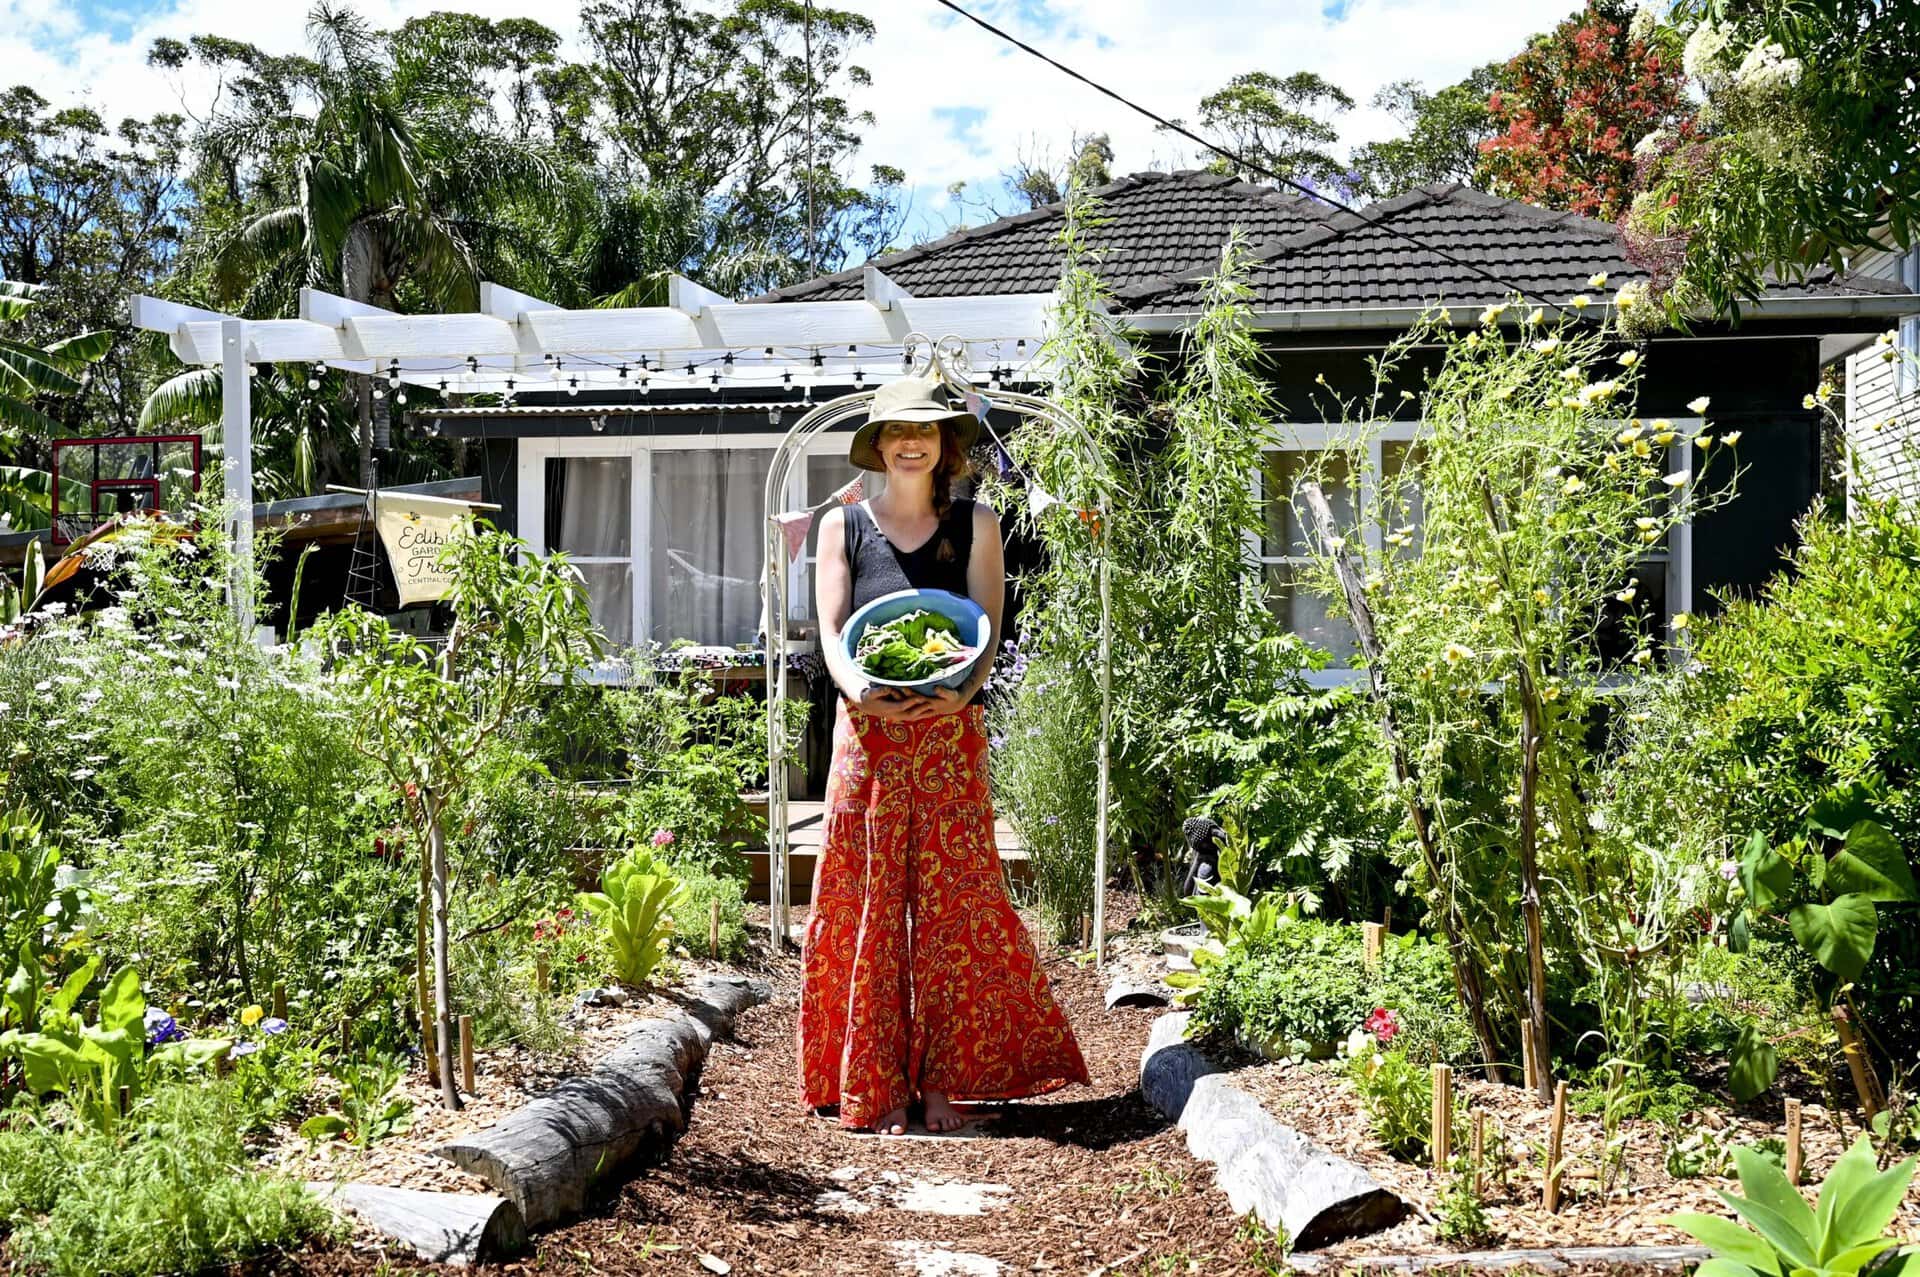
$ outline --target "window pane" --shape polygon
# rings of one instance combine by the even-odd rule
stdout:
[[[1667,600],[1668,563],[1663,560],[1644,560],[1634,567],[1631,578],[1632,598],[1623,601],[1616,595],[1608,597],[1596,637],[1601,655],[1608,660],[1619,660],[1630,656],[1639,644],[1636,633],[1648,639],[1657,655],[1664,643]]]
[[[633,607],[632,570],[629,564],[599,564],[587,563],[575,565],[582,575],[588,591],[591,617],[613,645],[619,648],[631,646],[633,641],[632,611]]]
[[[1263,474],[1266,511],[1266,533],[1263,553],[1272,556],[1309,556],[1313,551],[1310,525],[1302,519],[1305,510],[1296,511],[1294,503],[1300,483],[1315,477],[1313,469],[1325,454],[1317,451],[1289,450],[1271,453]],[[1338,528],[1349,534],[1355,526],[1348,463],[1344,454],[1325,455],[1324,474],[1318,474]]]
[[[771,450],[714,449],[654,452],[652,488],[651,638],[663,642],[681,639],[728,645],[753,641],[759,628],[763,543],[762,536],[764,487],[772,456]]]
[[[1268,564],[1265,570],[1269,602],[1290,632],[1333,654],[1335,666],[1349,666],[1357,652],[1357,644],[1341,603],[1321,596],[1295,583],[1295,568],[1286,564]]]
[[[548,547],[578,556],[601,557],[629,557],[631,553],[631,461],[626,458],[556,458],[546,461],[546,538]]]

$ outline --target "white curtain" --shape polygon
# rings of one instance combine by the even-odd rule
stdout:
[[[613,645],[625,647],[633,644],[632,507],[632,462],[625,458],[566,458],[562,464],[557,537],[552,546],[578,559],[608,559],[625,561],[577,563],[587,586],[592,617]]]
[[[663,642],[687,638],[699,643],[727,645],[754,641],[761,617],[760,585],[763,568],[764,487],[773,453],[764,449],[657,450],[653,455],[651,530],[651,638]]]

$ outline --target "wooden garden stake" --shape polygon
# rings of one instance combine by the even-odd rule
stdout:
[[[1868,1121],[1872,1121],[1883,1107],[1878,1081],[1867,1058],[1863,1044],[1844,1007],[1835,1006],[1832,1016],[1860,1103]]]
[[[1091,944],[1091,916],[1083,914],[1081,918],[1081,946],[1083,950],[1089,948]]]
[[[287,1001],[285,985],[281,982],[275,982],[272,988],[271,1004],[273,1016],[284,1021],[287,1015]]]
[[[1485,1111],[1476,1109],[1473,1113],[1472,1138],[1473,1184],[1475,1197],[1485,1197],[1485,1153],[1486,1115]]]
[[[1785,1173],[1790,1183],[1799,1185],[1804,1163],[1804,1153],[1802,1139],[1802,1104],[1800,1100],[1788,1099],[1785,1103],[1786,1125]]]
[[[119,1116],[124,1117],[130,1113],[131,1105],[131,1090],[129,1086],[122,1085],[118,1088],[117,1097],[117,1110]]]
[[[339,1022],[339,1044],[341,1053],[343,1057],[351,1054],[352,1042],[350,1018],[342,1017]]]
[[[1522,1019],[1520,1025],[1524,1087],[1531,1092],[1537,1092],[1537,1059],[1534,1047],[1532,1022],[1528,1019]]]
[[[439,1086],[440,1076],[436,1037],[435,1017],[429,1012],[423,1012],[420,1018],[420,1026],[423,1055],[425,1059],[428,1079],[431,1084]]]
[[[1548,1213],[1556,1213],[1560,1202],[1561,1165],[1567,1105],[1568,1084],[1564,1081],[1555,1083],[1553,1107],[1549,1132],[1544,1188],[1544,1206]]]
[[[1452,1159],[1453,1086],[1450,1066],[1442,1063],[1432,1065],[1432,1122],[1431,1145],[1434,1169],[1444,1170]]]
[[[459,1048],[463,1089],[470,1095],[475,1093],[475,1072],[473,1026],[473,1020],[471,1014],[463,1014],[458,1017],[459,1035]]]
[[[543,994],[549,991],[549,972],[548,959],[545,952],[537,952],[536,957],[536,989]]]
[[[1363,957],[1366,966],[1370,968],[1377,965],[1381,958],[1384,946],[1385,926],[1379,923],[1367,922],[1362,924],[1363,936]]]
[[[721,907],[720,903],[717,899],[710,902],[709,933],[709,942],[710,956],[717,961],[720,956],[720,941]]]

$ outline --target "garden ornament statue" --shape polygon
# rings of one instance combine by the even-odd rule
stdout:
[[[1191,817],[1183,822],[1182,830],[1189,852],[1189,861],[1181,882],[1180,895],[1192,895],[1203,884],[1218,885],[1219,838],[1224,834],[1223,827],[1209,817]]]

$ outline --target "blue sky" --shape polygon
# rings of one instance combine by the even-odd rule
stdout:
[[[1408,76],[1439,85],[1519,48],[1526,38],[1575,8],[1574,0],[971,0],[974,10],[1075,68],[1168,116],[1190,116],[1199,98],[1240,72],[1315,70],[1343,87],[1363,105],[1341,120],[1344,141],[1354,143],[1392,134],[1393,123],[1364,105],[1381,85]],[[1152,125],[926,0],[838,0],[874,20],[878,37],[859,57],[874,79],[853,101],[875,114],[859,164],[893,164],[910,174],[916,236],[940,232],[1010,205],[999,178],[1020,156],[1046,156],[1062,164],[1075,132],[1107,132],[1114,142],[1117,172],[1188,166],[1199,158],[1157,133]],[[111,117],[195,107],[211,85],[180,85],[144,66],[145,51],[154,38],[212,31],[281,52],[301,47],[306,0],[0,0],[0,80],[29,84],[55,102],[86,100]],[[453,6],[494,16],[535,16],[574,38],[576,5],[549,0],[360,0],[359,8],[378,24]],[[957,205],[947,193],[953,183],[965,183],[967,198]]]

